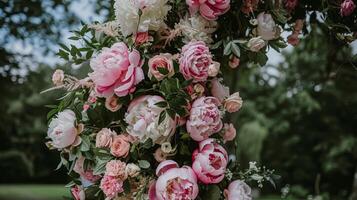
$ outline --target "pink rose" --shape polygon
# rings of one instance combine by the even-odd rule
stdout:
[[[161,162],[165,160],[166,160],[167,156],[168,155],[164,153],[161,148],[159,148],[155,151],[154,156],[154,157],[157,162]]]
[[[47,132],[48,136],[52,141],[51,140],[51,145],[56,148],[61,149],[70,146],[75,143],[79,133],[76,127],[75,126],[76,116],[74,112],[72,110],[66,109],[65,111],[59,112],[55,118],[53,118],[49,125],[48,131]]]
[[[148,63],[149,69],[148,74],[149,78],[154,77],[159,81],[165,78],[166,77],[172,77],[174,74],[174,68],[173,66],[172,55],[167,53],[166,54],[162,54],[154,56],[154,57],[149,59]],[[159,72],[158,68],[162,68],[166,70],[168,73],[165,75]]]
[[[184,199],[195,199],[198,194],[198,189],[197,180],[196,176],[193,171],[190,167],[186,166],[179,168],[177,163],[173,161],[169,160],[170,161],[164,161],[157,167],[161,169],[156,171],[161,172],[156,174],[160,177],[156,181],[152,183],[149,191],[149,200],[161,200]]]
[[[298,36],[300,35],[298,34],[295,33],[291,34],[289,37],[288,35],[287,41],[290,45],[295,46],[297,46],[299,44],[300,40]]]
[[[97,133],[96,138],[96,147],[99,148],[109,148],[111,146],[113,138],[116,134],[115,131],[113,131],[107,128],[103,128]]]
[[[84,169],[84,165],[85,157],[82,156],[77,159],[73,168],[73,171],[79,174],[81,177],[82,178],[88,181],[93,183],[94,182],[100,179],[100,176],[96,175],[93,174],[93,170],[91,169]]]
[[[212,96],[216,97],[220,102],[224,102],[222,101],[229,96],[229,87],[223,85],[221,82],[224,79],[218,79],[216,78],[211,80],[211,92]]]
[[[230,8],[230,0],[215,0],[209,1],[191,0],[186,0],[186,4],[189,6],[190,14],[195,14],[198,10],[202,16],[203,17],[208,20],[217,20],[220,15],[222,15],[227,12]]]
[[[258,25],[257,30],[257,34],[264,40],[271,40],[276,38],[278,33],[279,33],[274,20],[271,14],[267,14],[263,12],[257,16]]]
[[[215,140],[210,138],[203,141],[199,143],[199,148],[194,151],[192,157],[193,159],[192,168],[195,173],[200,181],[201,181],[205,184],[219,183],[223,180],[226,169],[228,162],[228,156],[226,150],[220,145],[215,142]]]
[[[114,199],[118,194],[123,192],[124,191],[123,186],[123,182],[115,177],[113,176],[109,176],[105,175],[101,181],[100,185],[100,189],[103,191],[107,198],[108,199]]]
[[[144,75],[141,67],[142,63],[139,52],[135,49],[130,52],[127,46],[123,42],[119,42],[114,44],[111,48],[103,48],[102,52],[95,57],[91,59],[90,64],[91,68],[95,71],[89,74],[95,85],[96,92],[101,96],[108,97],[115,93],[117,96],[122,97],[127,95],[135,91],[137,84],[144,79]]]
[[[237,68],[238,67],[240,63],[240,59],[239,58],[235,56],[231,56],[228,65],[229,63],[229,66],[233,69]]]
[[[137,34],[136,32],[135,39],[135,44],[137,45],[141,45],[149,41],[149,33],[147,32],[138,32]]]
[[[114,95],[110,95],[112,96],[107,97],[105,103],[105,107],[109,110],[113,112],[115,112],[119,110],[122,106],[122,105],[118,103],[118,98]]]
[[[125,171],[126,167],[126,163],[123,162],[119,160],[111,160],[106,164],[106,168],[105,175],[109,176],[113,176],[116,177],[121,180],[125,180],[126,179],[126,175]]]
[[[247,46],[250,50],[250,51],[255,52],[259,52],[261,48],[262,49],[266,44],[266,42],[262,39],[259,37],[256,37],[252,38],[248,41]]]
[[[84,190],[79,186],[77,185],[71,188],[71,193],[75,200],[85,200],[85,194]]]
[[[225,109],[230,113],[237,112],[242,107],[243,101],[239,94],[239,92],[235,92],[237,93],[234,93],[225,100],[224,105]]]
[[[241,10],[243,13],[248,15],[250,13],[256,11],[260,0],[243,0],[243,5],[241,9]]]
[[[59,86],[63,85],[64,75],[64,74],[63,70],[59,69],[55,70],[55,71],[52,76],[52,81],[55,86]]]
[[[298,0],[284,0],[284,5],[288,12],[292,12],[296,7],[298,4]]]
[[[342,17],[351,15],[354,11],[354,10],[356,7],[356,6],[353,0],[344,0],[341,5],[340,12],[340,14]]]
[[[128,155],[130,148],[130,144],[125,136],[121,134],[114,137],[112,142],[110,150],[111,154],[117,157],[126,157]]]
[[[229,184],[228,189],[225,189],[224,191],[224,195],[226,200],[252,200],[251,189],[246,183],[240,180],[235,180]]]
[[[206,81],[208,77],[208,71],[209,67],[212,63],[212,56],[208,48],[203,41],[192,41],[182,47],[181,55],[179,59],[180,69],[180,71],[187,80],[192,79],[193,79],[193,82],[197,82]]]
[[[233,124],[231,123],[229,124],[225,123],[224,125],[224,129],[222,137],[223,137],[224,141],[225,142],[234,140],[234,139],[236,136],[236,130]]]
[[[192,139],[196,141],[201,141],[208,138],[211,135],[220,131],[223,125],[221,119],[221,113],[218,107],[220,103],[218,99],[214,97],[201,97],[196,99],[192,105],[189,118],[186,124],[187,131],[189,132]]]

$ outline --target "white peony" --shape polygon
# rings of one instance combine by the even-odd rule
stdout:
[[[75,122],[76,118],[75,113],[71,110],[67,109],[63,111],[58,113],[57,117],[53,119],[49,125],[48,132],[47,131],[48,136],[52,141],[52,146],[56,148],[61,149],[69,146],[75,143],[78,133],[77,135],[77,130],[75,126]]]
[[[192,40],[202,41],[208,44],[212,43],[213,41],[211,37],[211,34],[216,31],[217,27],[217,22],[212,20],[213,21],[209,21],[205,19],[201,16],[199,15],[194,15],[196,16],[188,17],[187,16],[183,19],[181,19],[179,23],[175,25],[175,29],[177,29],[181,30],[181,34],[185,37],[184,38],[183,42],[186,43],[190,42]]]
[[[170,118],[167,114],[164,120],[159,124],[159,119],[160,113],[165,109],[159,107],[154,104],[164,101],[163,97],[157,96],[146,95],[135,99],[130,103],[128,110],[125,116],[125,120],[128,124],[127,129],[128,134],[133,136],[139,138],[140,142],[144,142],[150,138],[156,143],[160,144],[164,142],[171,136],[174,131],[176,127],[175,121]]]
[[[229,184],[228,188],[224,190],[224,195],[226,200],[252,200],[251,189],[246,183],[240,180],[235,180]]]
[[[161,27],[165,26],[164,21],[168,12],[172,8],[166,4],[168,0],[116,0],[114,4],[116,19],[119,23],[120,29],[123,35],[126,36],[140,32],[146,32],[150,30],[157,31]],[[139,14],[141,11],[141,17]]]
[[[280,33],[280,32],[277,26],[276,25],[274,20],[271,14],[266,14],[263,12],[257,16],[258,27],[257,28],[257,33],[262,39],[267,40],[271,40],[277,38]]]

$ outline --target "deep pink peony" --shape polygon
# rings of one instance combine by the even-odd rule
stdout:
[[[74,200],[85,200],[85,194],[84,190],[79,186],[77,185],[71,188],[71,193],[74,198]]]
[[[218,183],[223,180],[227,165],[228,161],[228,156],[226,150],[220,145],[215,142],[215,140],[210,138],[203,141],[199,143],[199,148],[194,151],[192,156],[193,160],[192,168],[197,176],[199,180],[206,184]]]
[[[170,200],[177,199],[188,200],[192,200],[196,198],[198,194],[198,188],[196,175],[190,167],[186,166],[179,168],[177,163],[171,160],[167,160],[162,162],[158,167],[157,174],[159,177],[156,182],[152,183],[149,190],[149,200]]]
[[[207,81],[208,75],[209,66],[212,64],[212,56],[208,48],[203,41],[192,41],[190,42],[184,46],[182,48],[181,54],[179,59],[180,67],[180,71],[187,80],[189,79],[193,79],[193,82]]]
[[[218,107],[220,103],[218,99],[214,97],[200,97],[193,102],[192,107],[190,111],[190,115],[186,125],[187,130],[193,140],[197,141],[201,141],[207,139],[211,135],[220,131],[223,125],[221,118],[221,113]]]
[[[85,157],[82,156],[77,159],[73,169],[74,172],[78,173],[81,177],[81,178],[86,180],[92,183],[100,179],[100,176],[96,175],[93,174],[93,170],[91,169],[84,169],[84,165]]]
[[[94,70],[92,73],[88,74],[95,84],[95,88],[97,93],[101,96],[108,97],[114,94],[120,97],[125,96],[135,91],[137,84],[144,79],[143,71],[141,67],[142,63],[139,52],[136,50],[129,51],[128,47],[122,42],[118,42],[120,43],[115,43],[112,47],[108,48],[103,48],[102,52],[90,61],[90,67]]]
[[[224,195],[226,200],[250,200],[252,199],[251,192],[251,188],[244,182],[239,180],[235,180],[229,184],[228,189],[225,189],[224,191]]]
[[[123,182],[115,177],[113,176],[109,176],[105,175],[101,181],[100,185],[100,189],[103,191],[107,198],[105,199],[111,199],[115,198],[118,194],[123,192]]]
[[[341,16],[348,16],[352,14],[356,7],[356,6],[353,0],[344,0],[342,4],[341,5],[340,12]]]
[[[219,16],[227,12],[230,8],[230,0],[186,0],[186,4],[189,6],[190,14],[195,14],[198,10],[200,13],[205,19],[210,20],[214,20],[218,19]]]

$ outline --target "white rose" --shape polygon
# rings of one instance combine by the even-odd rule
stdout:
[[[52,141],[52,146],[56,148],[61,149],[69,146],[73,144],[76,140],[78,134],[77,130],[75,126],[75,122],[76,118],[75,113],[71,110],[67,109],[57,114],[57,118],[52,119],[52,120],[49,125],[48,132],[47,131],[48,136]]]
[[[58,69],[56,70],[55,71],[52,76],[52,81],[55,86],[58,86],[63,85],[64,75],[64,74],[63,70]]]
[[[259,37],[254,37],[249,40],[247,45],[249,49],[253,52],[259,52],[261,48],[262,49],[266,44],[266,42],[262,39]]]
[[[208,74],[210,77],[214,77],[218,75],[220,68],[220,63],[213,61],[211,65],[210,64],[208,70]]]
[[[252,198],[251,192],[251,188],[244,182],[240,180],[235,180],[229,184],[228,189],[225,189],[224,191],[224,195],[226,199],[227,200],[251,200]]]
[[[277,36],[278,30],[274,20],[273,19],[271,15],[272,14],[266,14],[263,12],[257,16],[258,25],[257,29],[257,33],[262,39],[267,40],[271,40],[277,38]]]
[[[127,177],[135,177],[139,175],[140,171],[140,167],[135,164],[131,163],[130,163],[128,164],[127,164],[125,169],[125,173]]]

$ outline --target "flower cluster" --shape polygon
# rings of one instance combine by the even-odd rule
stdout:
[[[61,165],[65,166],[73,180],[70,185],[73,198],[77,200],[92,199],[148,199],[152,200],[203,199],[206,194],[218,199],[237,200],[252,200],[252,193],[248,184],[255,181],[261,187],[263,181],[273,182],[271,176],[273,172],[252,164],[247,172],[239,168],[234,153],[226,147],[235,147],[237,131],[226,115],[240,111],[243,105],[242,94],[236,91],[232,92],[224,83],[224,72],[237,70],[241,62],[249,61],[263,65],[267,62],[266,51],[271,47],[278,50],[287,44],[298,45],[300,34],[304,31],[305,21],[301,18],[291,22],[296,22],[291,26],[287,26],[287,19],[293,18],[295,10],[304,7],[299,0],[277,1],[274,9],[270,9],[271,4],[256,0],[243,0],[238,10],[237,3],[229,0],[213,0],[209,1],[189,0],[184,1],[150,0],[116,0],[114,4],[115,20],[103,24],[85,25],[80,31],[74,31],[73,40],[83,40],[81,47],[62,45],[58,55],[76,64],[89,64],[90,73],[82,79],[78,79],[65,73],[61,70],[56,70],[52,77],[54,87],[46,91],[60,88],[65,89],[66,93],[57,106],[52,106],[48,116],[50,120],[47,135],[47,147],[61,151]],[[355,14],[355,5],[353,0],[344,0],[339,9],[342,19]],[[286,42],[280,33],[287,27],[293,31]]]

